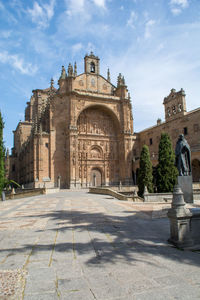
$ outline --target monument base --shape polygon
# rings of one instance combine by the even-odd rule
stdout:
[[[193,193],[192,180],[192,176],[178,176],[178,184],[180,187],[184,195],[184,201],[187,203],[193,203]]]

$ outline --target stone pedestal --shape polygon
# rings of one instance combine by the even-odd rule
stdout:
[[[168,217],[170,220],[170,237],[168,241],[176,246],[180,248],[190,247],[193,245],[193,241],[191,236],[190,227],[190,220],[192,215],[189,209],[186,208],[183,196],[183,193],[178,185],[177,184],[174,188],[173,195],[172,206],[170,210],[168,212]]]
[[[192,176],[178,176],[178,184],[180,187],[183,193],[184,197],[184,201],[187,203],[193,203],[193,193],[192,180]]]

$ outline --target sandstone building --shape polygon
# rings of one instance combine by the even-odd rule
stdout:
[[[193,181],[200,181],[200,108],[190,112],[186,111],[185,93],[182,89],[177,93],[173,88],[168,97],[164,98],[165,116],[165,122],[157,121],[157,125],[137,133],[133,132],[133,121],[131,101],[123,75],[119,74],[116,88],[110,81],[110,74],[108,69],[107,79],[100,75],[100,59],[92,53],[84,57],[84,72],[78,76],[76,62],[73,67],[69,64],[67,72],[63,66],[58,83],[59,89],[54,88],[52,79],[50,88],[33,90],[33,94],[25,110],[25,121],[19,123],[14,133],[14,145],[9,161],[9,177],[28,187],[53,187],[59,185],[64,188],[75,188],[100,185],[127,184],[136,183],[140,152],[144,144],[149,146],[152,162],[156,167],[158,156],[158,148],[161,132],[168,132],[172,139],[174,148],[179,134],[184,133],[187,140],[191,147],[192,155]]]
[[[142,131],[137,134],[137,141],[134,146],[133,153],[134,167],[135,173],[139,166],[139,156],[141,149],[144,144],[148,145],[150,152],[152,162],[153,166],[156,166],[158,162],[158,151],[161,133],[166,131],[170,136],[173,144],[174,150],[176,145],[179,135],[183,133],[190,146],[191,150],[192,171],[193,181],[198,183],[200,180],[200,108],[187,112],[186,107],[185,92],[182,88],[178,93],[175,89],[172,89],[169,95],[165,97],[163,102],[165,111],[165,122],[161,122],[159,118],[156,125]]]
[[[52,80],[50,88],[42,90],[35,90],[25,110],[25,121],[19,123],[14,133],[14,146],[12,150],[10,176],[19,183],[32,187],[40,187],[44,185],[52,187],[61,183],[61,187],[70,188],[84,187],[91,185],[105,185],[116,184],[120,181],[127,184],[132,183],[132,150],[135,137],[133,133],[133,122],[131,102],[124,78],[119,73],[117,87],[110,82],[109,69],[106,78],[100,75],[100,59],[92,53],[84,57],[84,73],[77,76],[77,67],[75,62],[74,68],[69,63],[67,74],[63,66],[60,78],[58,82],[59,88],[55,90]]]

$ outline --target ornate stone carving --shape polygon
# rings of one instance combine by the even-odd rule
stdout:
[[[114,126],[113,121],[108,114],[100,110],[100,111],[91,108],[85,112],[81,113],[81,114],[78,119],[77,126],[78,124],[78,130],[79,134],[88,132],[89,133],[97,135],[103,135],[101,136],[110,135],[115,136],[116,134],[116,130]]]
[[[84,84],[83,80],[79,80],[79,84],[81,87],[85,85]]]

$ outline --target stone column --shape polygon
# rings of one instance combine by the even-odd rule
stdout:
[[[186,203],[184,201],[183,193],[178,184],[174,188],[173,195],[172,206],[170,210],[168,212],[168,217],[170,220],[170,237],[168,241],[176,246],[176,247],[181,248],[189,247],[193,245],[193,241],[191,237],[190,228],[190,221],[192,214],[189,209],[185,207]]]

